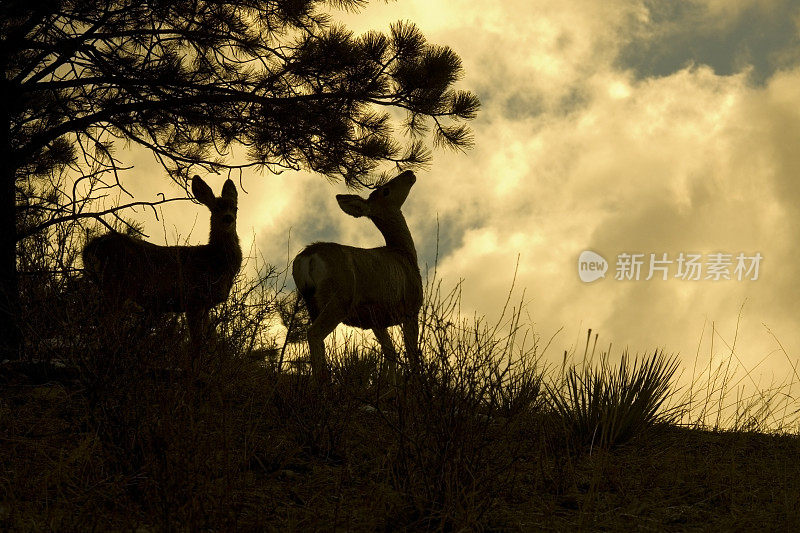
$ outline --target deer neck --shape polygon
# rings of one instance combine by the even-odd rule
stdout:
[[[384,237],[387,247],[399,251],[408,257],[414,265],[417,265],[417,254],[413,239],[405,219],[401,211],[376,218],[370,218]]]
[[[233,253],[241,253],[238,236],[235,232],[228,232],[212,228],[210,233],[209,242],[209,246],[223,250],[227,256]]]

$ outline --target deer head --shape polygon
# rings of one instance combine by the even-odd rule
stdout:
[[[212,235],[235,235],[238,205],[238,195],[237,190],[232,180],[228,179],[225,183],[220,197],[216,197],[211,189],[199,176],[195,175],[192,180],[192,190],[193,194],[198,201],[209,209],[211,213],[210,224]]]
[[[380,220],[399,213],[402,206],[408,196],[411,188],[417,180],[412,171],[406,171],[377,188],[365,199],[357,195],[337,195],[336,199],[341,209],[346,213],[354,217],[367,217],[371,219]]]

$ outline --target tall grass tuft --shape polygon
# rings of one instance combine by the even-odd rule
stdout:
[[[385,414],[396,439],[392,451],[392,484],[403,496],[407,506],[407,527],[441,530],[470,530],[485,527],[487,516],[496,505],[498,497],[513,485],[514,467],[526,442],[519,436],[527,431],[522,427],[543,408],[542,375],[538,363],[541,353],[538,340],[520,325],[521,307],[508,308],[494,324],[479,318],[465,319],[460,312],[460,285],[448,293],[441,292],[439,283],[432,279],[427,286],[425,303],[422,310],[420,346],[424,361],[420,374],[408,374],[393,412]]]
[[[663,351],[656,351],[650,358],[635,357],[631,366],[627,352],[623,353],[620,365],[614,369],[604,356],[599,366],[569,367],[562,382],[548,387],[550,405],[560,417],[571,438],[579,444],[602,447],[625,443],[660,422],[671,423],[677,416],[677,408],[661,409],[674,394],[672,381],[678,368],[678,357],[664,355]]]

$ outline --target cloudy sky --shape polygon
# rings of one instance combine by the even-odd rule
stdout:
[[[463,308],[495,317],[508,295],[518,255],[517,296],[523,287],[533,329],[545,339],[563,327],[554,342],[553,357],[581,342],[587,327],[600,333],[600,344],[646,351],[660,347],[694,361],[696,353],[711,354],[712,325],[716,332],[713,353],[728,356],[741,309],[735,353],[748,367],[760,372],[785,377],[790,370],[778,340],[792,358],[800,357],[800,4],[796,0],[725,0],[537,1],[401,0],[370,5],[357,14],[335,15],[355,32],[387,28],[396,19],[416,22],[431,42],[450,45],[462,58],[466,74],[460,85],[478,94],[484,107],[473,125],[476,146],[466,153],[436,151],[430,168],[422,172],[404,208],[424,266],[433,264],[438,234],[440,277],[449,285],[464,279]],[[285,173],[280,176],[245,174],[238,227],[245,247],[255,242],[260,255],[279,266],[311,240],[331,240],[363,246],[382,245],[380,234],[367,220],[350,218],[339,210],[333,197],[345,188],[308,173]],[[676,277],[677,263],[669,264],[668,280],[646,280],[651,253],[675,261],[680,254],[702,254],[704,279],[711,253],[733,254],[732,280],[684,280]],[[155,240],[206,234],[208,222],[195,205],[165,208],[166,228],[147,222]],[[578,257],[585,249],[598,253],[610,263],[605,278],[585,284],[578,275]],[[645,254],[640,280],[614,280],[619,254]],[[736,280],[733,270],[737,254],[762,255],[758,280]],[[159,172],[154,163],[141,160],[136,169]],[[211,182],[217,192],[223,178]]]

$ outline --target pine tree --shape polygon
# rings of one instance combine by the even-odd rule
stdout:
[[[429,145],[462,148],[470,145],[471,135],[464,122],[474,117],[480,104],[473,94],[453,88],[461,73],[460,59],[449,47],[430,44],[411,23],[395,23],[387,33],[371,32],[358,36],[331,21],[325,10],[332,8],[356,9],[366,2],[358,0],[319,1],[315,0],[121,0],[43,0],[38,2],[7,0],[0,5],[0,55],[3,68],[0,133],[2,155],[0,232],[0,357],[19,354],[19,337],[14,325],[18,307],[16,253],[19,241],[59,224],[116,215],[119,210],[93,211],[87,201],[60,187],[75,180],[52,179],[67,172],[103,187],[124,187],[120,172],[127,167],[114,150],[117,144],[131,143],[150,149],[173,179],[184,185],[191,173],[253,166],[277,172],[283,169],[308,169],[353,186],[369,185],[378,170],[392,164],[407,167],[423,164],[430,158]],[[244,146],[247,160],[230,155]]]

